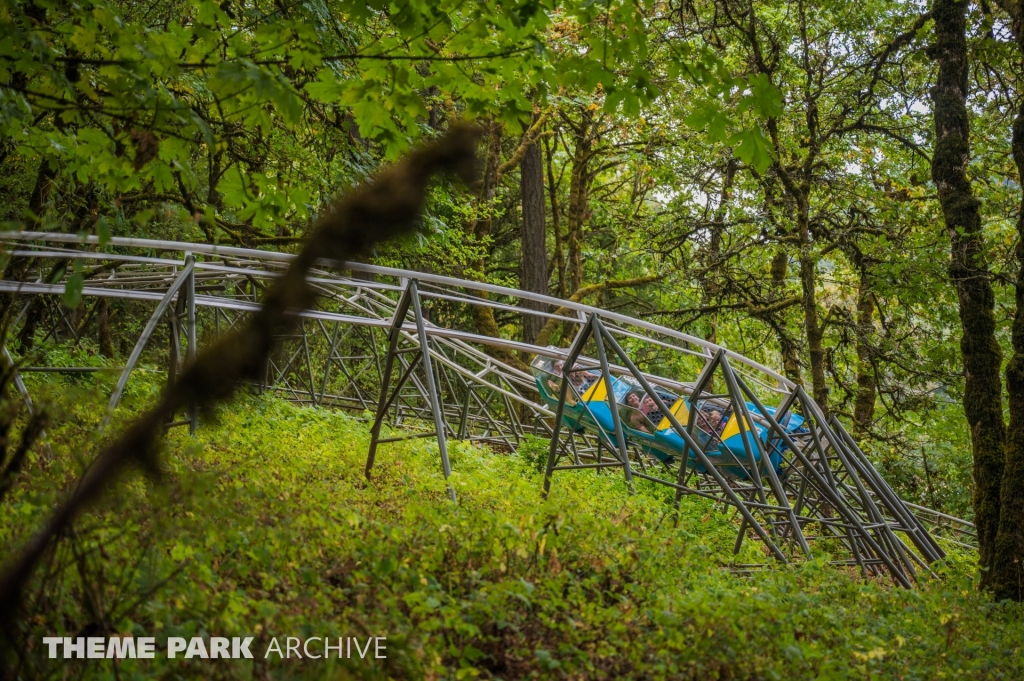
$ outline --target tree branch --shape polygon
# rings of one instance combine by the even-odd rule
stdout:
[[[581,302],[584,298],[602,291],[614,289],[633,287],[663,279],[664,275],[650,275],[626,280],[609,280],[601,283],[583,287],[579,289],[568,298],[570,302]],[[561,321],[550,317],[538,335],[534,344],[540,346],[546,345]],[[558,308],[554,314],[561,316],[568,316],[571,310],[564,306]]]

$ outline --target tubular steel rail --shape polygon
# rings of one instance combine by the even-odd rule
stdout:
[[[736,554],[747,536],[761,540],[765,555],[786,563],[826,550],[837,564],[855,566],[867,575],[885,575],[907,587],[945,553],[934,536],[969,546],[975,541],[971,523],[900,500],[835,417],[828,418],[802,388],[768,367],[718,345],[650,322],[578,303],[494,285],[372,265],[322,262],[308,279],[320,295],[317,308],[301,312],[298,332],[281,339],[258,385],[299,403],[367,412],[373,419],[366,471],[369,476],[382,444],[412,437],[436,437],[445,479],[451,474],[447,440],[471,440],[514,451],[527,434],[551,439],[543,487],[547,494],[558,470],[621,468],[628,485],[639,479],[673,489],[677,510],[684,497],[702,497],[737,512]],[[114,237],[101,248],[97,237],[35,232],[0,232],[0,243],[10,257],[29,259],[24,281],[0,281],[0,292],[28,297],[16,325],[34,305],[44,340],[86,332],[101,299],[118,299],[153,308],[125,363],[108,404],[108,420],[144,353],[157,351],[153,340],[162,321],[168,324],[170,378],[197,353],[198,345],[225,332],[258,308],[262,290],[285,269],[293,255],[205,244]],[[543,347],[473,332],[473,309],[488,305],[505,323],[530,313],[553,323],[564,347]],[[60,301],[73,267],[55,281],[48,280],[57,263],[75,261],[90,274],[82,291],[85,319],[72,321]],[[732,435],[701,423],[706,407],[729,419]],[[87,371],[93,367],[21,367],[21,371]],[[403,436],[381,437],[383,421],[402,427]],[[179,424],[198,427],[194,409]],[[544,311],[521,307],[524,300],[544,304]],[[588,374],[591,388],[579,384],[580,372]],[[643,419],[658,413],[660,426]],[[18,389],[30,400],[19,376]]]

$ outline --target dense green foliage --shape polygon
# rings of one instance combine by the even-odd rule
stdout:
[[[213,2],[209,0],[147,4],[102,0],[73,5],[5,1],[0,10],[0,134],[2,159],[27,172],[58,185],[56,212],[27,196],[30,214],[60,228],[131,231],[131,219],[151,220],[160,211],[180,228],[194,222],[207,238],[260,244],[290,243],[325,199],[343,185],[362,178],[381,156],[391,159],[424,134],[445,126],[453,117],[497,116],[514,127],[530,116],[536,96],[571,88],[583,93],[602,92],[604,110],[634,115],[661,92],[654,80],[687,78],[700,82],[719,111],[738,95],[741,110],[778,106],[778,92],[766,81],[733,77],[711,51],[684,42],[662,51],[654,74],[646,20],[653,7],[626,2],[404,2],[400,7],[343,0],[300,4]],[[743,146],[743,155],[766,165],[768,156],[763,137],[723,113],[714,120]],[[75,214],[75,205],[93,200],[93,215]],[[5,207],[6,216],[20,217],[16,200]]]
[[[911,500],[970,516],[968,432],[955,406],[962,392],[956,297],[945,270],[949,247],[928,175],[932,65],[926,51],[932,24],[918,5],[893,1],[831,2],[814,9],[802,2],[618,2],[358,2],[272,3],[97,0],[75,4],[6,0],[0,8],[0,215],[10,226],[288,248],[302,237],[328,197],[461,116],[486,126],[486,173],[475,197],[445,185],[434,190],[421,239],[380,250],[375,261],[518,286],[523,278],[519,163],[529,142],[542,149],[548,292],[644,316],[748,354],[806,383],[818,400],[853,426],[872,455]],[[1012,292],[999,285],[1012,277],[1016,171],[1007,153],[1009,112],[1015,99],[1016,68],[1005,17],[981,6],[971,13],[973,140],[970,173],[981,193],[985,235],[996,283],[998,338],[1007,348]],[[520,316],[496,310],[493,325],[465,322],[515,339],[522,333]],[[133,325],[133,307],[115,302],[111,319]],[[556,330],[545,342],[565,343]]]
[[[453,447],[458,506],[447,501],[433,442],[418,440],[386,446],[372,484],[361,476],[369,425],[346,414],[291,406],[272,397],[248,396],[218,411],[216,423],[202,428],[194,441],[178,429],[169,438],[161,484],[134,474],[62,542],[30,590],[34,616],[23,624],[32,651],[44,635],[73,635],[99,627],[123,634],[166,636],[255,635],[253,661],[122,660],[116,677],[297,678],[737,678],[1018,678],[1024,670],[1024,619],[1018,606],[991,603],[974,588],[971,557],[955,552],[937,570],[943,576],[908,591],[829,567],[825,554],[809,564],[742,576],[728,570],[736,521],[696,497],[685,500],[676,529],[663,493],[646,487],[628,496],[620,476],[589,473],[558,476],[551,500],[544,503],[528,445],[518,457],[463,446]],[[78,446],[95,432],[96,413],[88,407],[93,378],[37,382],[36,394],[48,394],[62,424],[52,432],[53,458],[38,453],[4,506],[0,544],[7,553],[48,509],[55,495],[82,466]],[[272,637],[387,635],[387,661],[283,661],[261,657]],[[34,655],[31,663],[97,678],[116,678],[111,661],[53,662]],[[123,418],[148,401],[158,383],[137,379]],[[738,561],[764,561],[758,542],[747,542]]]

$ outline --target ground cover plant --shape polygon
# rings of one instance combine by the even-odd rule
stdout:
[[[458,504],[448,502],[433,441],[416,439],[383,448],[372,483],[362,476],[369,424],[357,415],[291,405],[271,395],[248,395],[218,410],[192,438],[182,429],[171,430],[159,483],[138,474],[82,519],[52,554],[32,585],[20,670],[24,677],[127,678],[663,678],[778,679],[805,678],[1019,678],[1024,671],[1024,611],[1015,603],[993,603],[976,588],[972,556],[952,551],[934,578],[909,591],[816,561],[744,575],[729,571],[735,522],[700,499],[685,499],[675,527],[668,498],[643,484],[629,495],[620,476],[587,472],[558,476],[550,501],[542,501],[534,459],[543,442],[531,442],[512,455],[460,443],[451,447]],[[0,545],[7,554],[23,540],[82,466],[82,444],[94,438],[98,415],[88,407],[96,378],[34,383],[60,417],[50,433],[51,452],[35,452],[1,509]],[[167,636],[254,636],[252,660],[89,660],[48,660],[40,647],[42,635],[156,635],[160,651]],[[387,659],[315,660],[263,655],[274,638],[289,637],[387,636]],[[136,377],[121,419],[156,396],[157,372]],[[759,543],[747,541],[737,561],[765,562]]]

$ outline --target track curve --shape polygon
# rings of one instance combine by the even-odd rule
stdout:
[[[373,441],[367,467],[369,473],[377,447],[397,438],[380,438],[381,421],[389,420],[414,436],[437,437],[446,476],[450,473],[445,442],[451,438],[473,440],[514,450],[528,434],[551,439],[546,488],[557,470],[621,467],[628,480],[641,479],[675,489],[677,506],[685,497],[706,497],[738,513],[737,553],[746,536],[761,540],[765,554],[785,563],[812,555],[820,543],[839,562],[910,586],[921,571],[946,554],[933,535],[945,534],[948,541],[973,544],[971,523],[901,501],[835,417],[827,418],[801,388],[764,364],[710,342],[647,321],[577,303],[500,286],[366,264],[321,262],[309,280],[320,295],[317,309],[302,311],[301,333],[282,340],[259,385],[302,403],[373,412]],[[168,368],[172,376],[201,344],[222,333],[259,307],[260,292],[290,263],[290,254],[205,244],[113,237],[101,248],[97,237],[35,232],[0,232],[0,244],[11,257],[30,259],[26,281],[0,281],[0,291],[30,298],[52,337],[84,334],[93,315],[72,323],[57,296],[64,295],[72,267],[58,281],[47,281],[56,263],[78,261],[90,275],[82,292],[84,300],[118,300],[123,305],[154,309],[123,368],[109,404],[111,412],[143,355],[163,355],[153,338],[161,321],[169,323]],[[564,347],[542,347],[474,332],[473,309],[488,305],[509,327],[518,315],[533,314],[556,322]],[[714,405],[739,434],[712,449],[694,413],[700,405]],[[674,413],[658,426],[644,426],[619,395],[633,392]],[[611,390],[588,397],[573,387],[569,368],[549,374],[557,362],[589,373]],[[539,312],[522,307],[523,300],[543,304]],[[540,358],[529,371],[519,357]],[[718,455],[732,457],[728,466],[715,462]],[[572,409],[591,415],[570,420]],[[658,434],[673,445],[652,444]],[[58,369],[24,366],[23,371]],[[185,420],[195,427],[194,413]]]

